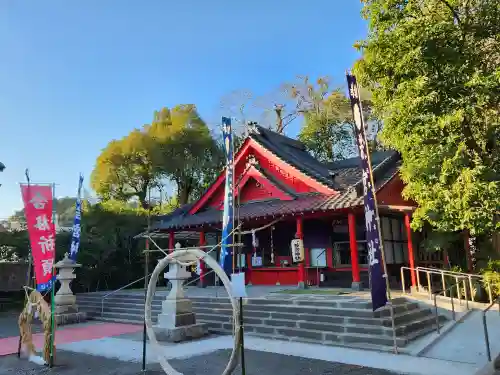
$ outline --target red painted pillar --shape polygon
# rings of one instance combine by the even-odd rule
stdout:
[[[302,289],[306,287],[305,278],[305,272],[304,261],[298,263],[298,288],[302,288]],[[303,236],[303,222],[301,217],[297,217],[296,222],[296,236],[299,240],[300,238],[303,241],[304,234]]]
[[[200,259],[200,273],[199,286],[203,288],[206,286],[205,281],[206,266],[204,261]],[[199,246],[205,246],[206,244],[205,234],[202,230],[199,235]],[[205,251],[204,247],[200,250]]]
[[[405,217],[405,224],[407,236],[409,266],[411,270],[411,278],[412,288],[416,288],[417,286],[415,263],[414,251],[412,237],[412,233],[410,223],[410,214],[406,212]]]
[[[175,233],[174,231],[170,231],[169,236],[169,253],[173,252],[175,247]]]
[[[348,215],[348,220],[349,238],[351,258],[352,274],[352,288],[358,290],[361,288],[360,275],[358,248],[356,240],[356,219],[354,213],[349,212]]]
[[[332,269],[334,268],[333,259],[333,249],[332,247],[328,247],[327,249],[326,247],[326,257],[327,267]]]
[[[251,279],[252,273],[252,254],[247,254],[246,257],[247,261],[247,265],[246,280],[247,285],[252,285]]]

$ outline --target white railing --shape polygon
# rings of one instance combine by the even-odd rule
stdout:
[[[409,268],[411,267],[401,267],[401,280],[403,293],[406,295],[405,270],[409,271],[411,276],[415,272],[417,293],[427,292],[429,295],[429,299],[433,299],[433,294],[437,291],[443,291],[443,296],[448,297],[447,292],[449,289],[446,283],[446,278],[454,278],[457,291],[457,295],[460,300],[461,296],[461,289],[460,291],[461,280],[468,284],[468,289],[465,283],[464,286],[464,298],[467,300],[474,301],[477,294],[474,291],[474,283],[480,281],[484,286],[484,277],[481,275],[458,272],[433,268],[423,267]],[[432,275],[436,275],[440,276],[441,282],[441,288],[433,291]],[[488,282],[486,286],[490,303],[493,301],[491,286]],[[421,279],[421,274],[424,274],[427,282],[427,290],[422,286]],[[450,297],[452,292],[450,289]]]

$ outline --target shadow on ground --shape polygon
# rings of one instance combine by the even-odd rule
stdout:
[[[66,375],[82,375],[86,374],[99,375],[124,375],[141,374],[141,363],[124,362],[112,359],[62,351],[57,351],[56,364],[52,369],[35,365],[23,358],[19,359],[14,355],[0,358],[0,375],[33,375],[37,374]],[[392,372],[352,365],[342,364],[255,351],[246,351],[246,375],[304,375],[309,374],[324,375],[399,375]],[[221,374],[227,363],[230,354],[230,350],[220,350],[209,354],[193,357],[186,359],[171,360],[172,366],[185,375],[217,375]],[[147,375],[160,375],[164,374],[158,364],[148,366]],[[241,374],[241,369],[237,368],[234,374]]]

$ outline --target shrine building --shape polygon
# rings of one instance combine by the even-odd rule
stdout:
[[[242,248],[236,258],[237,266],[246,272],[246,283],[254,285],[310,285],[360,288],[369,286],[360,159],[355,158],[329,163],[320,162],[309,154],[301,142],[255,125],[234,155],[235,165],[234,178],[235,226],[240,223],[245,234],[241,238]],[[410,230],[411,215],[417,205],[402,198],[403,183],[398,173],[401,161],[400,156],[394,151],[374,152],[371,157],[378,202],[385,257],[391,284],[400,287],[400,266],[442,266],[443,253],[418,252],[419,237]],[[158,217],[152,229],[169,237],[169,248],[182,239],[189,237],[189,245],[201,246],[219,243],[221,237],[225,179],[225,170],[218,177],[198,201],[181,207],[168,215]],[[290,242],[296,238],[302,239],[304,246],[304,262],[293,264]],[[207,274],[204,265],[201,269],[203,285],[214,285],[214,273]],[[416,285],[415,275],[412,274],[407,282]],[[217,257],[219,251],[210,253]]]

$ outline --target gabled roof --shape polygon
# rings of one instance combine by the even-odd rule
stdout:
[[[249,136],[251,138],[283,161],[299,170],[303,173],[321,183],[335,190],[335,185],[329,174],[329,167],[316,159],[309,153],[303,143],[272,131],[256,124],[251,130]]]
[[[239,163],[241,158],[249,148],[260,152],[261,150],[268,154],[269,159],[275,159],[293,168],[302,179],[319,192],[331,194],[336,192],[333,181],[328,176],[328,168],[308,153],[303,143],[279,134],[255,124],[250,129],[249,134],[235,154],[234,159],[235,165]],[[206,190],[202,196],[190,209],[190,213],[194,214],[204,207],[210,198],[221,185],[224,182],[225,170],[223,170],[214,183]]]
[[[285,201],[277,199],[246,203],[241,205],[238,211],[242,220],[291,215],[320,211],[331,211],[345,208],[361,206],[363,204],[361,170],[359,157],[352,158],[332,163],[321,163],[308,154],[301,142],[283,136],[261,127],[257,127],[258,132],[252,132],[249,137],[270,151],[277,157],[313,178],[327,183],[339,193],[335,194],[322,194],[318,193],[298,194],[293,195],[294,199]],[[215,208],[209,208],[192,215],[188,213],[193,205],[188,205],[167,216],[160,217],[153,229],[160,230],[176,229],[208,225],[218,225],[222,220],[222,214],[220,210]],[[381,189],[392,179],[397,175],[400,165],[400,155],[393,151],[371,153],[371,157],[374,177],[377,192]],[[270,181],[286,191],[286,187],[280,185],[267,174]],[[335,176],[332,180],[332,171]],[[258,170],[264,174],[266,171]]]
[[[307,150],[303,143],[272,131],[256,124],[248,136],[254,140],[285,162],[293,166],[305,174],[337,191],[344,191],[361,180],[360,158],[356,157],[328,163],[321,162],[312,156]],[[380,164],[389,160],[393,161],[400,158],[396,151],[379,151],[371,154],[371,159],[372,167],[375,173]]]

